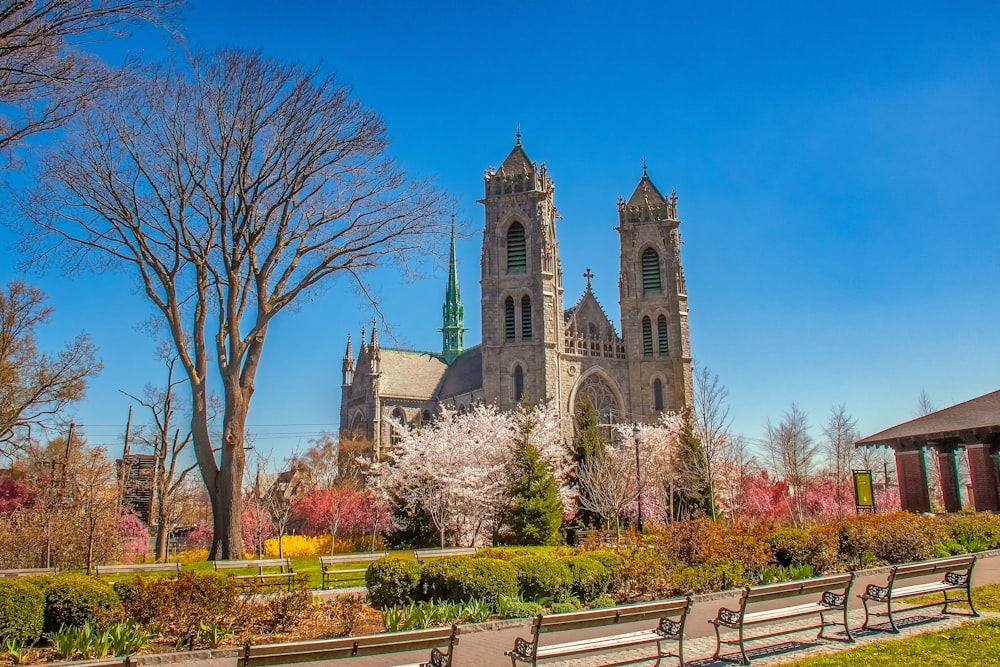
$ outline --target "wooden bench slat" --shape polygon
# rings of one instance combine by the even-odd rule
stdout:
[[[446,627],[372,635],[276,644],[245,645],[239,667],[263,667],[267,665],[275,665],[336,659],[358,656],[382,654],[448,646],[446,665],[450,665],[451,656],[458,641],[459,629],[456,625]]]
[[[178,562],[169,562],[167,563],[152,563],[138,564],[116,565],[95,565],[95,571],[98,577],[108,574],[140,573],[153,572],[170,572],[179,573],[182,565]]]
[[[32,568],[10,569],[0,570],[0,578],[11,577],[24,577],[46,575],[53,575],[58,574],[58,567],[53,567],[51,568]]]
[[[615,648],[623,648],[661,641],[666,638],[648,630],[634,632],[550,645],[539,647],[536,655],[539,659],[550,658]]]

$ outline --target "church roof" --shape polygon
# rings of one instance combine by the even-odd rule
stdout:
[[[518,129],[515,146],[500,167],[500,171],[510,174],[519,173],[532,173],[534,170],[534,165],[528,157],[522,146],[520,130]]]
[[[644,206],[648,204],[665,204],[666,200],[650,179],[644,165],[644,172],[640,181],[635,190],[627,202],[628,206]]]
[[[381,396],[427,400],[433,398],[448,366],[439,355],[423,352],[382,348],[380,366],[381,374]]]
[[[441,399],[445,399],[462,394],[468,393],[482,388],[483,381],[482,376],[482,346],[475,346],[467,349],[456,358],[448,368],[440,387],[438,394]]]
[[[933,441],[959,437],[964,433],[993,433],[1000,432],[1000,390],[984,395],[903,423],[857,441],[855,446],[899,445],[913,439]]]

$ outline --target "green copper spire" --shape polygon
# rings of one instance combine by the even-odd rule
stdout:
[[[468,330],[464,326],[464,308],[461,302],[459,284],[457,276],[457,262],[455,238],[455,224],[454,215],[452,215],[451,242],[448,280],[445,301],[443,308],[443,326],[440,330],[443,334],[443,346],[442,355],[448,364],[452,363],[457,356],[464,350],[464,332]]]

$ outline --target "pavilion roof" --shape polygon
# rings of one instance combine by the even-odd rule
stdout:
[[[995,436],[1000,433],[1000,390],[998,390],[897,425],[875,434],[861,439],[855,443],[855,447],[876,446],[887,446],[898,448],[911,445],[950,441],[959,442],[983,442],[985,436]]]

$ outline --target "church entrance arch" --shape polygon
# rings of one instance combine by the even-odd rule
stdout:
[[[606,443],[614,440],[615,427],[625,418],[622,408],[624,404],[617,386],[609,377],[600,371],[596,369],[582,376],[578,382],[573,392],[571,405],[573,416],[577,415],[584,396],[589,398],[595,409],[599,428]]]

